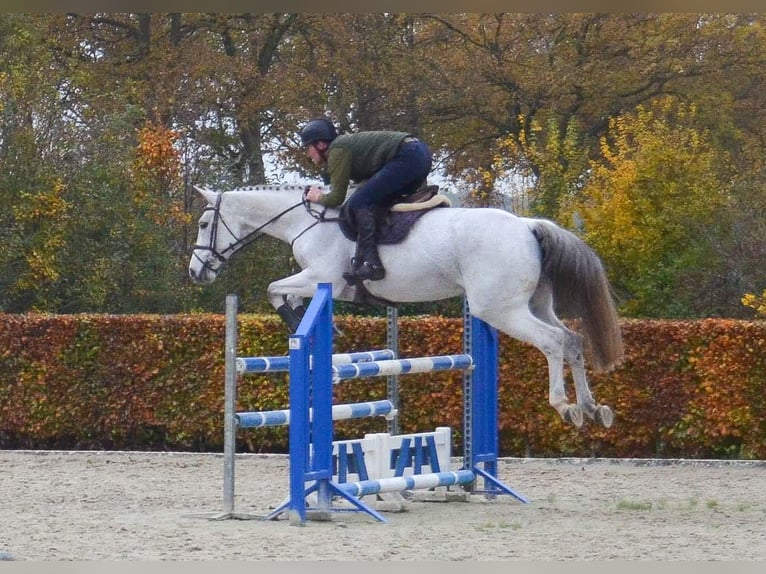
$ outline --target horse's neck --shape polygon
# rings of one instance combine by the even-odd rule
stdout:
[[[260,229],[263,233],[289,243],[297,236],[316,221],[307,211],[302,204],[302,196],[306,186],[290,185],[260,185],[235,189],[227,192],[231,198],[231,210],[236,216],[244,218],[244,223],[250,232]]]

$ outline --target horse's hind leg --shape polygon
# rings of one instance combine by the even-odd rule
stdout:
[[[605,405],[597,404],[591,392],[587,379],[584,363],[583,349],[584,341],[582,335],[567,328],[558,318],[553,311],[552,300],[549,289],[542,285],[533,298],[530,307],[534,315],[543,321],[562,330],[564,337],[563,349],[564,353],[564,359],[570,368],[575,388],[577,404],[586,416],[605,427],[610,427],[613,421],[613,414],[611,408]]]
[[[547,359],[549,375],[549,403],[559,414],[563,420],[579,428],[583,422],[583,414],[580,405],[569,403],[566,394],[564,382],[564,352],[565,334],[563,330],[543,322],[532,314],[526,306],[518,308],[499,317],[496,310],[488,310],[484,313],[469,301],[472,314],[485,321],[512,337],[532,345],[541,351]]]
[[[605,427],[610,427],[613,422],[613,413],[610,407],[596,402],[592,395],[587,379],[584,365],[583,352],[583,336],[568,329],[562,324],[566,337],[564,348],[566,361],[570,367],[573,377],[578,404],[586,416]]]

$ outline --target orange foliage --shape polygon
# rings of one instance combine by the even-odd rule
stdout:
[[[180,154],[174,145],[181,134],[155,122],[148,122],[137,134],[138,140],[131,172],[134,188],[134,201],[146,209],[149,216],[158,225],[172,225],[188,223],[190,216],[186,212],[180,187],[181,179],[181,165]]]
[[[0,339],[0,448],[55,448],[221,450],[223,439],[224,317],[217,315],[29,315],[1,315]],[[500,335],[498,429],[501,456],[713,457],[766,458],[766,321],[659,321],[631,320],[622,322],[626,353],[624,364],[610,373],[589,373],[595,397],[615,410],[615,424],[607,430],[588,422],[579,430],[563,422],[548,404],[547,364],[540,351]],[[401,431],[414,432],[452,426],[455,454],[462,453],[463,377],[459,371],[401,376],[399,383]],[[462,319],[406,317],[399,319],[399,355],[404,357],[462,353]],[[276,316],[243,315],[239,316],[239,356],[286,355],[286,332]],[[286,372],[240,378],[237,411],[283,409],[289,404],[289,378]],[[341,332],[334,340],[337,353],[386,347],[386,320],[342,315],[335,320]],[[344,403],[381,399],[387,395],[385,377],[346,381],[334,386],[335,402]],[[241,431],[237,438],[239,451],[286,452],[287,428],[272,429]],[[334,425],[339,440],[387,430],[384,418],[342,421]]]

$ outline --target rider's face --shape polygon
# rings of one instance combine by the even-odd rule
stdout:
[[[319,147],[322,144],[318,142],[307,145],[306,152],[309,156],[314,164],[319,164],[325,162],[322,152]]]

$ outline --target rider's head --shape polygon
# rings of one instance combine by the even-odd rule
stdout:
[[[301,144],[304,149],[313,144],[320,142],[325,142],[328,146],[337,136],[337,132],[332,122],[325,118],[322,117],[309,120],[302,129],[299,134],[301,139]]]

